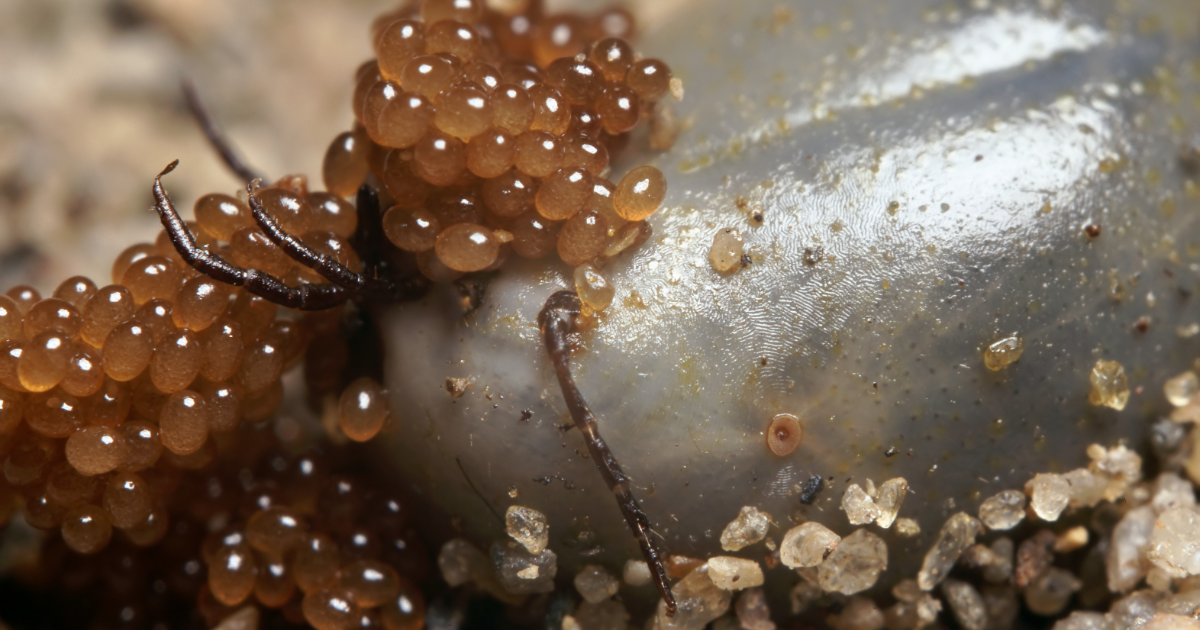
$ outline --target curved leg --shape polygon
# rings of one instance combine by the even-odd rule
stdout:
[[[575,292],[561,291],[550,296],[538,317],[538,322],[548,354],[555,368],[561,389],[575,424],[583,435],[589,451],[606,483],[615,496],[624,517],[638,542],[656,587],[667,606],[668,615],[673,616],[677,608],[667,577],[663,552],[658,546],[648,519],[631,491],[628,481],[611,451],[599,433],[595,418],[575,384],[569,365],[570,351],[567,338],[574,327],[576,318],[580,311],[580,300]]]
[[[188,108],[207,139],[229,169],[235,173],[243,182],[248,183],[262,177],[256,171],[245,163],[218,128],[215,121],[205,106],[193,84],[189,79],[183,79],[182,84],[182,91]]]
[[[184,261],[205,275],[234,286],[244,287],[250,292],[283,306],[304,310],[324,310],[344,303],[355,294],[341,287],[329,284],[289,287],[278,278],[252,269],[244,269],[231,264],[219,256],[197,246],[194,239],[171,202],[161,183],[162,177],[173,171],[178,164],[178,159],[169,164],[156,178],[152,189],[160,219],[172,242]]]
[[[295,261],[315,271],[335,285],[369,300],[388,303],[410,300],[420,296],[426,288],[426,284],[418,279],[411,279],[397,282],[389,278],[383,278],[355,272],[329,257],[314,251],[298,238],[283,230],[275,219],[267,213],[258,200],[251,185],[247,186],[251,211],[258,225],[265,235]],[[378,203],[378,199],[374,192],[364,185],[359,194],[359,203]]]

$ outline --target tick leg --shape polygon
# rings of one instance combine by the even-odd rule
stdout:
[[[152,190],[161,221],[177,251],[186,263],[207,276],[234,286],[244,287],[250,292],[283,306],[303,310],[323,310],[345,303],[352,296],[346,289],[332,284],[308,284],[293,288],[288,286],[278,278],[253,269],[245,269],[231,264],[218,255],[196,245],[195,240],[171,202],[161,182],[162,177],[173,171],[178,164],[178,159],[170,164],[156,177]]]
[[[247,186],[249,205],[256,222],[266,236],[295,261],[315,271],[323,277],[355,296],[361,296],[373,301],[388,303],[410,300],[420,296],[426,290],[426,283],[417,277],[395,282],[390,278],[355,272],[330,257],[312,250],[303,241],[282,229],[274,217],[267,213],[254,193],[253,183]],[[360,189],[358,200],[361,205],[378,204],[378,199],[374,191],[364,186],[365,191]]]
[[[575,292],[561,290],[550,297],[537,318],[548,354],[554,366],[561,389],[574,422],[583,435],[589,451],[608,487],[614,494],[623,515],[638,542],[657,589],[666,604],[668,616],[673,616],[677,608],[667,577],[663,552],[658,546],[648,519],[631,490],[628,481],[611,451],[599,433],[596,419],[575,384],[569,365],[570,351],[567,338],[574,327],[580,308],[580,300]]]
[[[217,126],[215,121],[201,99],[193,83],[185,78],[182,83],[182,89],[187,107],[209,142],[219,155],[228,168],[232,171],[244,182],[249,183],[261,177],[255,170],[246,164],[238,153],[226,139]]]

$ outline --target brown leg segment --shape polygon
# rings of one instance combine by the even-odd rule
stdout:
[[[209,277],[234,286],[244,287],[250,292],[283,306],[303,310],[323,310],[342,304],[353,296],[349,291],[332,284],[307,284],[296,287],[289,287],[280,279],[253,269],[244,269],[231,264],[219,256],[197,246],[193,237],[171,202],[161,182],[162,177],[174,170],[178,164],[178,159],[167,166],[156,178],[152,189],[160,219],[174,246],[185,262]]]
[[[207,139],[212,146],[218,153],[227,167],[245,183],[249,183],[261,177],[255,170],[245,163],[237,152],[227,140],[217,126],[215,121],[200,98],[196,89],[190,80],[184,79],[182,83],[182,91],[188,108]]]
[[[570,350],[567,337],[573,329],[580,310],[580,300],[575,292],[561,290],[550,297],[537,318],[548,354],[555,368],[561,389],[575,424],[583,435],[589,451],[608,487],[614,494],[623,515],[638,542],[655,584],[667,607],[668,616],[673,616],[677,608],[667,577],[663,553],[656,541],[648,519],[631,490],[627,479],[611,451],[599,433],[596,420],[578,389],[570,371]]]

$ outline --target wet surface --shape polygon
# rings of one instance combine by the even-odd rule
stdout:
[[[773,514],[776,541],[793,522],[816,519],[844,536],[853,529],[837,506],[848,483],[905,477],[911,490],[899,514],[920,522],[923,534],[909,541],[879,529],[891,553],[883,584],[912,574],[944,519],[1003,489],[1019,489],[1038,471],[1066,470],[1086,462],[1086,444],[1144,443],[1145,421],[1163,407],[1161,382],[1189,366],[1200,340],[1175,331],[1199,319],[1197,192],[1177,154],[1199,121],[1194,10],[1170,1],[1127,10],[1109,3],[964,3],[902,2],[726,3],[696,2],[642,36],[642,51],[669,59],[688,91],[677,112],[685,127],[672,151],[624,158],[626,167],[650,159],[669,176],[669,192],[649,243],[603,270],[617,288],[613,304],[579,340],[574,375],[670,552],[711,556],[722,530],[744,504]],[[533,321],[546,297],[569,283],[569,269],[511,263],[492,280],[481,306],[464,320],[452,287],[387,313],[390,391],[401,421],[383,456],[417,490],[481,541],[504,536],[495,514],[516,503],[548,514],[553,547],[566,567],[599,561],[618,568],[637,548],[568,418]],[[1088,404],[1089,372],[1098,358],[1123,364],[1134,394],[1122,412]],[[714,235],[727,226],[740,230],[752,263],[731,276],[715,272],[707,259]],[[779,412],[801,418],[804,441],[786,458],[770,454],[764,432]],[[983,349],[1015,332],[1025,340],[1021,359],[997,372],[984,368]],[[799,498],[812,475],[826,476],[826,489],[807,507]],[[446,378],[470,379],[462,398],[447,394]]]

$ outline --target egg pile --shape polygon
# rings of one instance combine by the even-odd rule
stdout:
[[[644,220],[659,208],[666,192],[663,174],[651,165],[634,169],[615,184],[608,180],[610,156],[621,149],[640,120],[656,116],[656,104],[668,94],[681,95],[681,85],[662,60],[640,58],[624,39],[634,28],[629,13],[613,9],[594,16],[544,15],[540,3],[532,2],[510,14],[497,12],[474,0],[436,0],[380,18],[373,27],[376,58],[359,67],[353,98],[355,128],[336,137],[327,152],[323,170],[326,187],[336,195],[351,196],[369,177],[385,188],[383,227],[391,244],[415,255],[419,270],[431,280],[445,282],[465,273],[498,269],[510,254],[533,260],[555,254],[570,267],[600,263],[644,241],[651,233]]]

